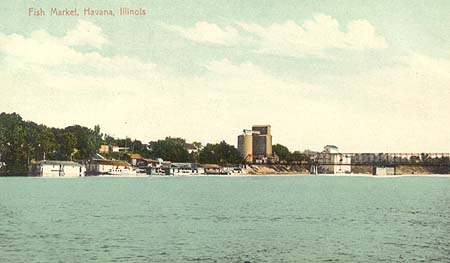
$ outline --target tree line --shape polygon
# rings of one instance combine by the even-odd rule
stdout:
[[[299,151],[295,151],[291,152],[286,146],[280,144],[276,144],[272,146],[272,150],[274,154],[278,157],[280,162],[282,163],[293,164],[306,164],[311,162],[311,160],[310,156],[304,153]]]
[[[129,148],[129,153],[137,153],[146,158],[160,158],[174,162],[190,162],[220,164],[241,164],[243,159],[236,148],[223,141],[216,144],[209,143],[203,147],[201,143],[193,142],[198,150],[191,153],[187,152],[185,139],[168,137],[163,139],[146,143],[128,138],[115,138],[107,134],[102,134],[98,125],[92,129],[78,125],[74,125],[63,128],[54,128],[24,120],[18,113],[0,113],[0,174],[13,175],[22,175],[26,173],[30,162],[46,159],[66,161],[70,160],[81,161],[89,159],[98,152],[101,145],[103,144]],[[106,157],[119,159],[124,158],[129,158],[128,153],[105,153]]]

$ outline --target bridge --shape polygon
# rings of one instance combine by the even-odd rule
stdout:
[[[310,169],[313,173],[368,173],[377,174],[381,172],[396,174],[424,173],[431,174],[446,174],[450,173],[450,153],[331,153],[323,152],[315,155],[309,163]]]
[[[450,166],[450,153],[319,153],[312,158],[312,164],[329,165],[349,165],[354,166],[363,165],[387,166],[406,165],[436,166]],[[330,158],[332,156],[335,158]]]

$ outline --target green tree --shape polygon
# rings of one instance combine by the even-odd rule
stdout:
[[[10,114],[4,113],[0,113],[0,161],[6,164],[2,168],[2,172],[12,175],[23,175],[27,170],[27,164],[29,151],[31,147],[30,146],[26,139],[29,131],[27,123],[23,121],[19,114],[14,113]]]
[[[55,129],[54,131],[55,135],[55,140],[57,144],[57,148],[55,153],[54,158],[58,160],[71,160],[72,156],[75,152],[75,150],[77,142],[76,137],[71,133],[66,130],[59,129]]]
[[[86,159],[98,150],[101,142],[100,128],[97,124],[93,130],[77,125],[68,127],[64,129],[50,128],[44,125],[38,125],[34,122],[24,121],[21,116],[15,113],[0,113],[0,161],[2,165],[0,172],[3,174],[16,175],[23,175],[27,173],[28,165],[31,161],[42,160],[44,156],[48,159],[69,160],[77,148],[78,159]]]
[[[198,150],[193,152],[189,155],[191,155],[190,159],[192,159],[195,163],[199,163],[200,161],[199,156],[200,158],[200,153],[201,149],[203,149],[202,143],[200,142],[195,141],[191,144]]]
[[[143,143],[139,140],[136,140],[136,139],[131,142],[131,149],[133,153],[137,153],[144,157],[150,157],[150,152],[148,149],[147,145]]]
[[[55,135],[52,131],[52,130],[47,127],[43,125],[39,125],[37,128],[37,135],[35,143],[37,143],[37,147],[35,144],[34,148],[38,148],[37,149],[38,153],[38,159],[43,160],[45,155],[46,160],[47,159],[55,159],[55,154],[58,147],[57,143],[55,139]]]
[[[93,130],[89,129],[89,128],[78,125],[73,125],[75,126],[70,126],[65,128],[66,131],[72,134],[76,139],[76,149],[78,150],[74,157],[74,158],[79,159],[86,159],[90,158],[93,154],[97,152],[102,142],[102,137],[100,133],[100,128],[97,124]]]
[[[228,144],[224,141],[219,142],[221,143],[215,144],[208,144],[200,151],[199,156],[199,163],[206,163],[226,165],[232,164],[235,165],[243,163],[243,159],[240,154],[238,150],[233,146]]]
[[[310,163],[311,161],[310,157],[306,154],[303,153],[299,151],[295,151],[291,153],[289,158],[288,161],[290,163]]]
[[[272,150],[274,154],[275,154],[279,157],[280,161],[285,161],[289,160],[291,154],[288,148],[287,147],[280,144],[276,144],[272,146]]]
[[[102,134],[102,144],[109,145],[116,145],[116,141],[114,137],[111,136],[106,134]]]
[[[167,137],[163,140],[153,141],[148,144],[149,155],[153,158],[161,158],[164,160],[175,162],[187,162],[192,161],[188,152],[185,147],[186,143],[184,139],[180,138],[175,138]]]

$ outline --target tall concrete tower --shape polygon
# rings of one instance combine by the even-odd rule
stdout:
[[[254,125],[253,127],[252,125],[253,137],[253,156],[256,157],[271,157],[272,155],[272,143],[271,126],[269,125]]]
[[[251,132],[250,134],[246,133],[245,129],[243,134],[238,136],[238,150],[241,154],[241,155],[244,159],[245,162],[252,162],[253,160],[253,138]]]
[[[273,156],[272,151],[272,144],[271,125],[254,125],[251,130],[243,130],[243,134],[238,136],[238,149],[242,156],[245,160],[245,162],[254,162],[258,159],[260,160],[264,158],[271,157]]]

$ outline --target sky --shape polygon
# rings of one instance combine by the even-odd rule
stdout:
[[[128,137],[146,142],[171,136],[204,143],[224,140],[236,146],[238,134],[256,124],[272,125],[273,143],[283,144],[291,150],[320,150],[327,144],[337,145],[342,152],[450,152],[450,1],[272,1],[266,0],[220,1],[60,0],[1,0],[0,8],[0,112],[18,112],[24,119],[54,127],[64,127],[75,124],[92,127],[98,123],[103,132],[116,137]],[[50,16],[50,8],[78,8],[79,17]],[[83,16],[83,8],[114,10],[115,16]],[[135,17],[117,15],[120,7],[146,10],[147,15]],[[46,16],[29,16],[29,8],[46,10]]]

